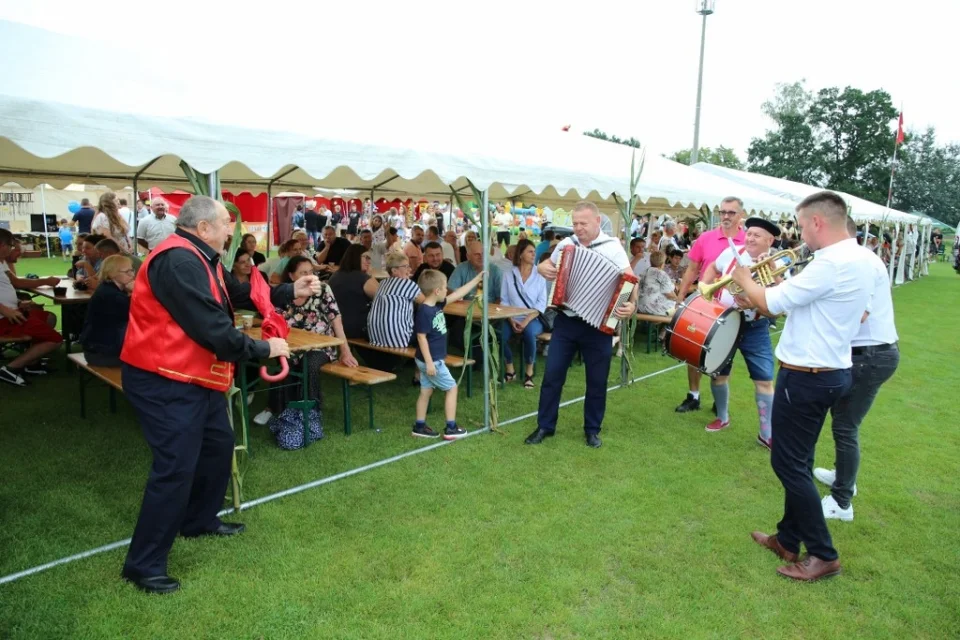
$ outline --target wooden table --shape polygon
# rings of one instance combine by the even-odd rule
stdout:
[[[56,296],[53,286],[45,285],[25,291],[53,300],[56,305],[73,305],[88,304],[93,294],[90,290],[79,291],[73,288],[75,280],[64,276],[58,285],[66,288],[66,296]],[[64,309],[61,315],[61,327],[63,335],[66,353],[70,354],[72,344],[70,338],[71,334],[79,334],[83,328],[74,326],[74,320],[78,317],[77,308],[75,307],[71,310]]]
[[[287,340],[291,353],[312,351],[341,345],[345,342],[339,338],[291,327]],[[252,381],[248,381],[247,370],[251,363],[245,362],[238,367],[238,384],[241,394],[241,414],[248,455],[252,455],[249,436],[250,414],[246,399],[249,392],[258,384],[259,372],[257,362],[252,365],[257,372]],[[301,359],[301,371],[298,373],[291,370],[289,374],[300,380],[303,393],[303,400],[288,403],[290,407],[300,409],[303,413],[304,437],[304,448],[309,444],[309,411],[316,406],[319,410],[318,401],[309,399],[309,386],[307,382],[309,374],[307,357]],[[261,326],[242,330],[245,335],[255,340],[262,340]]]
[[[488,303],[488,321],[497,322],[495,330],[499,330],[500,323],[516,316],[532,316],[538,314],[538,311],[523,307],[516,307],[492,303]],[[444,313],[449,315],[466,318],[470,306],[475,304],[473,323],[482,323],[482,307],[476,299],[471,301],[463,300],[446,304],[443,309]],[[500,348],[500,379],[501,387],[505,382],[505,341],[498,335]],[[469,347],[466,347],[467,354],[469,358]]]

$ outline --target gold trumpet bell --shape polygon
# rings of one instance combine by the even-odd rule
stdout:
[[[805,244],[795,249],[782,250],[765,258],[749,267],[754,280],[764,288],[773,286],[779,277],[791,269],[809,261],[813,256],[801,261],[801,257]],[[732,295],[736,295],[742,292],[742,288],[732,280],[732,276],[728,275],[711,284],[699,283],[698,290],[704,298],[713,298],[720,289],[727,288]]]

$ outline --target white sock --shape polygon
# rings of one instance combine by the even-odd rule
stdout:
[[[691,397],[696,400],[699,400],[699,395],[700,397],[699,391],[694,391],[690,390],[688,392]]]

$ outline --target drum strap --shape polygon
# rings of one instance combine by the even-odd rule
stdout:
[[[737,256],[734,256],[730,263],[723,274],[724,276],[729,275],[738,263]],[[738,255],[742,256],[747,251],[745,246],[739,249]]]

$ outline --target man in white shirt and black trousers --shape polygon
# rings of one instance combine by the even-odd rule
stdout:
[[[860,459],[858,435],[860,425],[873,404],[881,386],[893,376],[898,366],[900,358],[889,277],[887,268],[875,253],[858,245],[864,257],[873,269],[875,286],[873,296],[867,308],[868,314],[852,342],[853,382],[850,389],[831,410],[833,435],[835,444],[835,469],[814,468],[814,478],[831,487],[831,493],[822,499],[824,518],[853,521],[852,497],[856,494],[856,480]],[[856,240],[856,223],[848,217],[847,225],[848,235]]]
[[[775,354],[780,362],[774,398],[771,466],[785,488],[785,510],[774,536],[755,531],[752,539],[791,564],[776,569],[780,575],[796,580],[813,581],[839,574],[842,569],[823,514],[820,496],[813,481],[812,468],[816,443],[828,412],[835,407],[852,385],[851,341],[856,337],[874,289],[873,269],[846,229],[847,207],[842,197],[826,190],[807,197],[797,207],[801,237],[816,257],[801,273],[768,290],[756,283],[747,267],[736,266],[731,275],[761,312],[768,315],[789,314]],[[800,562],[800,543],[805,545],[809,556]]]
[[[612,337],[588,324],[567,309],[556,315],[540,396],[537,429],[525,439],[526,444],[539,444],[546,438],[554,435],[558,418],[560,399],[567,372],[577,351],[582,354],[586,373],[586,389],[584,409],[584,430],[587,445],[594,448],[602,446],[599,434],[605,411],[607,383],[612,355]],[[574,207],[572,213],[573,236],[566,238],[557,245],[550,258],[542,261],[538,266],[539,273],[547,280],[555,280],[557,275],[556,264],[562,249],[571,244],[578,244],[597,252],[611,261],[624,272],[631,273],[631,267],[625,251],[618,240],[609,236],[601,231],[601,216],[598,208],[592,202],[580,201]],[[628,318],[636,311],[636,299],[639,289],[635,287],[630,301],[617,308],[614,313],[620,319]]]

